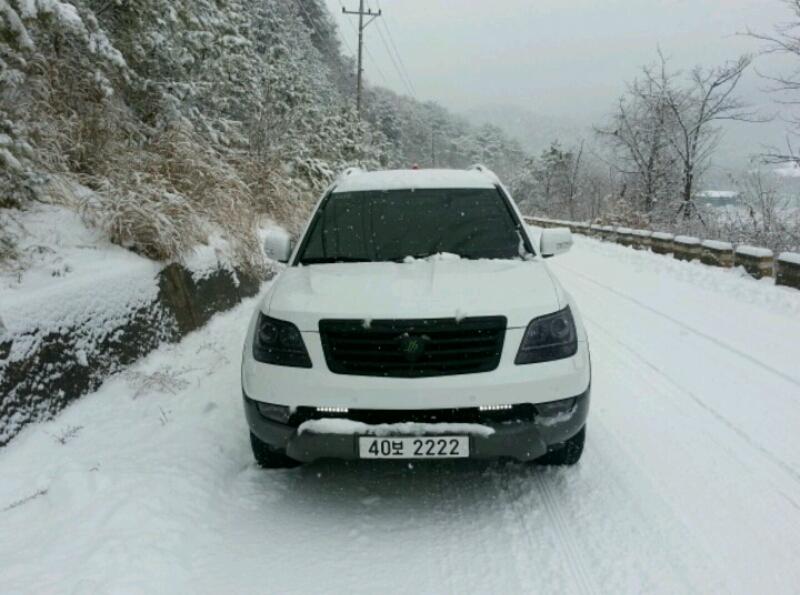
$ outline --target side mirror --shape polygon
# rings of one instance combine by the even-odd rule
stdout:
[[[292,244],[290,236],[285,230],[277,228],[272,228],[267,231],[264,237],[264,251],[267,257],[276,261],[286,264],[291,256],[292,248]]]
[[[550,228],[541,230],[540,247],[540,253],[544,258],[548,258],[554,256],[566,253],[570,250],[573,244],[573,240],[571,232],[568,228]]]

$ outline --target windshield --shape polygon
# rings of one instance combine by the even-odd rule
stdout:
[[[496,189],[427,189],[419,190],[374,191],[331,194],[316,217],[299,258],[299,264],[311,264],[341,262],[402,261],[408,257],[423,258],[440,253],[454,254],[466,259],[507,259],[520,257],[521,236],[515,219],[505,200]]]

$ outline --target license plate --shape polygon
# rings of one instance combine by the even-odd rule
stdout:
[[[359,437],[359,454],[361,459],[434,459],[465,458],[469,457],[469,436],[437,436],[435,437]]]

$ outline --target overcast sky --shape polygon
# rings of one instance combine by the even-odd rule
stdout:
[[[653,61],[659,45],[677,69],[686,69],[698,64],[713,65],[759,49],[759,43],[739,34],[749,28],[767,32],[791,16],[782,0],[472,0],[369,0],[370,6],[383,8],[384,16],[365,31],[370,56],[365,63],[367,80],[403,92],[407,92],[380,37],[393,38],[420,99],[433,99],[458,112],[489,105],[516,105],[546,116],[569,119],[579,125],[588,125],[607,114],[624,88],[624,82],[635,76],[640,66]],[[728,144],[741,138],[757,143],[781,143],[782,123],[742,131],[740,126],[729,135]],[[359,0],[326,0],[350,48],[356,48],[355,18],[341,15],[341,3],[355,10]],[[752,71],[743,83],[740,95],[766,110],[777,109],[770,97],[761,91],[767,84]],[[786,58],[759,58],[757,69],[771,72],[788,68]]]

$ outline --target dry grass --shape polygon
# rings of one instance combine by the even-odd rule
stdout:
[[[318,189],[299,188],[292,184],[278,161],[248,156],[238,158],[235,162],[235,168],[239,171],[254,201],[254,208],[259,214],[264,215],[283,225],[292,233],[299,234],[312,209],[318,194]]]
[[[155,260],[170,260],[182,254],[195,245],[205,240],[199,217],[189,202],[179,195],[161,194],[142,184],[137,193],[115,187],[99,192],[85,199],[80,206],[80,212],[86,223],[104,230],[112,242]]]
[[[185,126],[156,131],[137,131],[132,115],[112,98],[99,97],[71,81],[62,89],[63,77],[55,75],[42,78],[34,101],[41,120],[49,123],[39,131],[37,146],[51,171],[72,176],[95,192],[77,200],[77,208],[86,222],[105,231],[111,241],[150,258],[163,261],[178,260],[196,245],[206,242],[211,231],[218,230],[229,240],[236,265],[252,271],[260,270],[264,265],[256,234],[259,206],[251,190],[231,165],[201,137]],[[66,92],[84,97],[79,107],[63,98]],[[54,191],[51,196],[67,204],[75,203],[72,198]]]
[[[125,93],[106,94],[73,46],[61,46],[59,58],[38,56],[26,63],[26,83],[12,96],[0,97],[7,112],[31,124],[27,134],[35,151],[34,160],[54,177],[49,184],[42,184],[39,198],[76,208],[88,224],[104,230],[111,241],[150,258],[164,261],[179,260],[196,245],[207,242],[210,234],[219,233],[229,241],[235,265],[259,273],[265,265],[257,233],[258,224],[266,216],[296,233],[300,230],[320,189],[293,183],[277,157],[267,157],[215,147],[183,121],[150,128],[121,100]],[[79,181],[94,193],[75,197],[67,183],[59,184],[59,180]],[[13,246],[5,244],[0,236],[0,259],[13,258]],[[130,83],[118,80],[113,85],[131,92]]]
[[[21,262],[20,254],[17,246],[17,240],[19,233],[19,224],[12,215],[13,211],[9,210],[0,213],[0,272],[7,273],[20,270]],[[2,321],[0,321],[0,331],[2,331]]]
[[[191,370],[174,370],[163,367],[151,373],[145,373],[132,370],[125,371],[123,375],[127,380],[134,392],[132,397],[135,399],[145,395],[149,395],[158,393],[175,395],[190,385],[190,383],[182,377]]]

